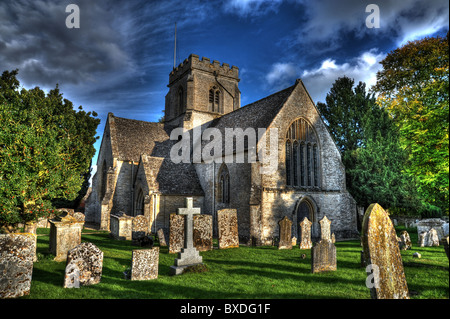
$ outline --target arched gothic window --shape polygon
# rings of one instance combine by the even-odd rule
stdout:
[[[143,189],[140,189],[137,197],[135,205],[135,209],[134,216],[143,215],[144,215],[144,194],[142,190]]]
[[[214,112],[218,112],[222,113],[220,101],[220,91],[216,87],[212,87],[209,91],[209,111]]]
[[[320,150],[317,136],[311,124],[303,118],[299,118],[292,123],[286,134],[286,140],[285,144],[286,148],[285,152],[286,158],[286,185],[296,187],[320,187]]]
[[[226,165],[225,164],[220,168],[219,175],[218,194],[219,198],[219,202],[227,204],[230,203],[230,178],[228,169]]]

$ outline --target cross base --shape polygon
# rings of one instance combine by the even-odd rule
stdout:
[[[170,275],[178,275],[182,274],[187,267],[198,265],[202,265],[204,263],[196,263],[198,264],[194,264],[179,266],[170,266]]]

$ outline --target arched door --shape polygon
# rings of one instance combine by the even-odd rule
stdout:
[[[319,229],[316,216],[315,207],[308,199],[303,199],[298,206],[297,209],[296,213],[297,217],[297,233],[299,240],[301,237],[301,227],[299,227],[299,223],[306,217],[312,223],[311,228],[311,239],[314,241],[318,239],[320,234],[319,233]]]

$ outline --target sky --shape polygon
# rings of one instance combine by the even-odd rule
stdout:
[[[380,61],[391,51],[411,41],[430,36],[445,36],[449,29],[449,4],[447,0],[418,1],[414,0],[250,0],[163,0],[159,1],[139,0],[0,0],[0,71],[18,69],[21,85],[28,89],[38,86],[48,92],[58,84],[63,96],[73,102],[76,109],[81,104],[84,110],[97,112],[101,122],[96,133],[100,138],[95,145],[98,153],[108,111],[119,117],[156,122],[163,114],[169,74],[173,68],[175,22],[177,26],[176,65],[180,63],[192,53],[238,67],[240,76],[241,105],[244,106],[294,84],[296,79],[302,79],[314,102],[325,102],[326,95],[337,78],[344,76],[363,82],[370,88],[376,81],[376,72],[381,69]],[[79,7],[79,28],[67,28],[66,19],[73,23],[73,11],[66,9],[71,3]],[[368,28],[377,12],[365,8],[374,3],[379,10],[379,27]],[[98,154],[93,159],[94,171]]]

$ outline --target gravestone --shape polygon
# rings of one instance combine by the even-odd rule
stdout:
[[[195,248],[199,251],[207,251],[213,249],[213,231],[212,216],[204,214],[205,215],[195,215],[193,218],[193,243]]]
[[[292,245],[294,248],[297,244],[297,238],[296,237],[292,237]]]
[[[146,237],[148,232],[149,224],[147,217],[143,215],[138,215],[133,218],[132,223],[132,245],[136,245],[140,244],[141,240]]]
[[[176,253],[180,252],[183,247],[184,243],[184,236],[185,220],[184,216],[176,214],[170,214],[169,221],[169,253]]]
[[[56,261],[65,261],[67,257],[67,252],[81,243],[81,234],[84,222],[80,222],[75,219],[70,213],[65,212],[49,221],[51,225],[50,229],[49,244],[50,253],[56,256],[54,259]]]
[[[161,247],[165,247],[167,246],[167,242],[166,242],[164,230],[161,227],[159,230],[158,228],[157,234],[160,246]]]
[[[331,240],[331,229],[330,224],[331,226],[331,222],[325,215],[324,217],[320,222],[319,220],[321,231],[321,239],[330,240]]]
[[[114,239],[119,240],[132,240],[132,225],[133,217],[129,216],[122,212],[110,215],[110,234]]]
[[[78,288],[81,286],[85,286],[97,284],[100,282],[102,274],[103,262],[103,253],[94,243],[84,242],[70,250],[67,254],[67,258],[64,281],[64,288]]]
[[[236,209],[222,209],[217,211],[218,225],[218,234],[219,238],[218,243],[219,249],[235,248],[239,247],[238,224],[237,217],[237,213]]]
[[[203,263],[202,262],[202,258],[199,254],[198,250],[194,247],[193,242],[193,216],[200,214],[200,208],[193,208],[193,198],[191,197],[185,199],[185,208],[178,208],[177,214],[185,217],[184,247],[178,255],[178,257],[175,261],[174,266],[171,266],[171,275],[177,275],[182,274],[185,268],[191,266]]]
[[[437,231],[433,228],[432,227],[429,231],[423,232],[419,234],[419,247],[428,247],[439,246],[439,237]]]
[[[292,249],[292,222],[286,215],[279,223],[279,227],[280,237],[278,245],[278,249]]]
[[[366,211],[363,222],[362,235],[362,241],[367,274],[369,278],[373,277],[374,282],[369,285],[366,280],[366,284],[370,290],[372,299],[409,299],[409,294],[399,247],[395,230],[389,216],[379,204],[371,204]]]
[[[36,249],[36,235],[32,234],[21,234],[16,233],[12,234],[0,234],[0,299],[21,297],[30,293],[33,267],[33,261],[35,257]]]
[[[131,280],[150,280],[158,278],[159,254],[159,247],[155,247],[151,249],[132,250],[132,255]]]
[[[407,231],[405,230],[403,231],[402,231],[400,236],[399,239],[399,246],[401,250],[406,250],[411,249],[412,244],[410,238],[410,237]]]
[[[311,227],[312,223],[309,221],[307,217],[305,217],[299,225],[300,225],[301,229],[301,234],[300,249],[311,249],[312,245],[311,236]]]
[[[329,271],[336,271],[337,267],[336,248],[332,240],[330,228],[331,222],[325,215],[324,218],[319,222],[321,227],[321,240],[313,245],[311,252],[311,269],[312,273],[317,273]]]
[[[445,221],[441,219],[437,218],[429,218],[431,219],[426,219],[420,220],[417,224],[417,233],[420,234],[424,232],[428,232],[432,229],[434,229],[437,233],[438,239],[438,243],[442,237],[445,237],[444,231]]]
[[[82,222],[84,223],[85,221],[85,214],[84,214],[81,212],[75,212],[74,211],[73,216],[77,221]]]
[[[312,273],[317,273],[329,271],[336,271],[337,267],[336,248],[332,241],[327,239],[321,239],[319,242],[315,243],[311,250],[311,269]]]

